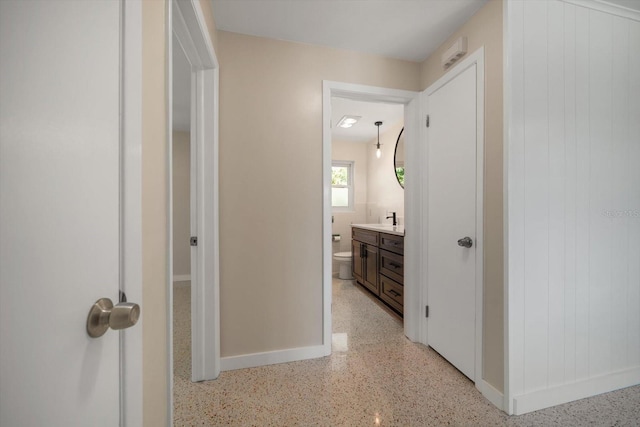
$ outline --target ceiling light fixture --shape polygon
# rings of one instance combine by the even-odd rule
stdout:
[[[381,146],[379,136],[379,129],[383,122],[382,121],[378,121],[374,123],[377,126],[378,130],[378,137],[376,147],[376,157],[379,159],[381,156]]]
[[[351,127],[361,119],[361,116],[345,115],[340,120],[337,125],[338,127],[345,128],[349,128]]]

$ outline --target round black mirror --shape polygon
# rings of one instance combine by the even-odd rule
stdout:
[[[404,189],[405,163],[405,157],[404,136],[403,134],[404,128],[402,128],[397,139],[394,156],[394,162],[395,174],[398,182],[400,186]]]

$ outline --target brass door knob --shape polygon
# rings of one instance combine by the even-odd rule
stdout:
[[[114,306],[112,302],[109,298],[101,298],[93,305],[88,315],[86,328],[89,336],[95,338],[102,336],[110,328],[116,330],[124,329],[132,326],[136,324],[140,315],[140,308],[138,304],[126,302],[120,303]]]

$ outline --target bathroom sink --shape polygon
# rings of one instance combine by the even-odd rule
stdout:
[[[394,234],[399,235],[404,235],[404,225],[400,225],[394,226],[391,224],[353,224],[350,226],[366,229]]]

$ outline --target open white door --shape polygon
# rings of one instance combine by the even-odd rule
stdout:
[[[476,289],[481,286],[481,255],[477,252],[478,236],[478,208],[478,184],[477,147],[478,143],[477,110],[477,64],[473,63],[454,76],[428,94],[428,166],[427,170],[428,198],[427,208],[428,236],[427,296],[428,312],[427,324],[428,344],[472,380],[476,380],[479,356],[477,342],[482,336],[477,336],[479,318],[478,301],[483,295]]]
[[[110,330],[97,339],[87,334],[87,316],[92,305],[100,298],[110,298],[115,305],[139,254],[139,239],[125,239],[127,233],[139,233],[139,220],[125,223],[129,206],[140,202],[126,190],[122,177],[139,158],[139,151],[132,155],[121,148],[128,131],[120,125],[125,105],[120,95],[127,82],[122,79],[121,25],[125,3],[116,1],[86,2],[71,0],[48,1],[0,1],[0,426],[55,426],[140,424],[139,397],[128,393],[142,386],[121,380],[127,355],[121,352],[121,343],[129,343],[131,335],[139,336],[140,325],[120,333]],[[121,401],[139,416],[129,419]],[[140,284],[126,290],[139,297]],[[134,377],[141,366],[126,366]],[[137,257],[129,251],[137,246]]]
[[[191,67],[191,161],[190,165],[191,175],[191,236],[197,238],[196,246],[191,246],[192,381],[211,380],[217,378],[220,372],[219,262],[218,135],[219,64],[208,33],[203,12],[198,2],[172,0],[170,14],[171,28],[181,46],[173,46],[171,50],[182,49]],[[169,295],[172,302],[172,283],[169,283]]]

